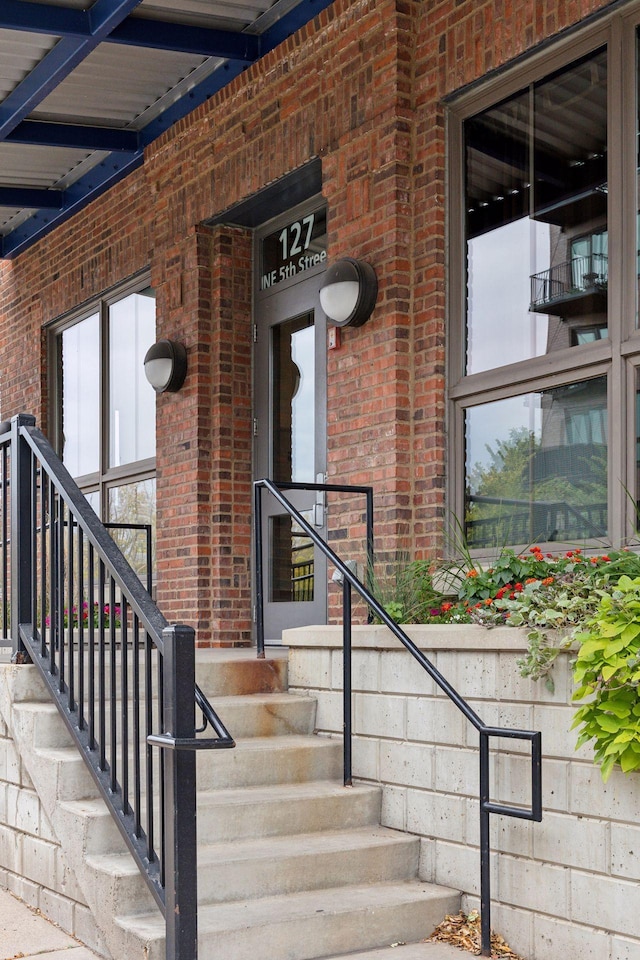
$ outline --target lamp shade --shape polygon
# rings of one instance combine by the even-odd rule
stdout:
[[[328,319],[338,326],[361,326],[367,321],[373,310],[377,298],[378,286],[375,271],[369,263],[351,258],[343,258],[331,266],[325,273],[320,290],[320,300],[322,308]]]
[[[161,339],[151,346],[145,355],[144,362],[145,377],[157,393],[178,391],[184,383],[187,370],[187,358],[185,346],[178,342],[165,339]]]

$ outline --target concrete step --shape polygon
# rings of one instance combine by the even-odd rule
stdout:
[[[337,830],[268,838],[200,846],[198,860],[198,884],[202,902],[224,902],[327,888],[341,885],[412,879],[418,872],[419,842],[417,838],[377,826],[370,826],[352,830]]]
[[[338,740],[320,737],[294,735],[280,737],[252,738],[238,741],[235,750],[199,751],[197,759],[197,780],[199,789],[217,789],[280,783],[289,783],[313,780],[338,780],[342,775],[342,743]]]
[[[308,891],[283,896],[205,906],[199,912],[199,960],[217,960],[221,957],[245,960],[312,960],[322,957],[337,956],[400,942],[419,941],[428,936],[447,913],[455,913],[459,908],[459,895],[456,891],[416,881],[406,881],[398,883],[373,884]],[[139,955],[141,945],[147,960],[162,960],[164,953],[163,926],[159,915],[148,914],[115,918],[123,934],[123,955]]]
[[[261,785],[203,792],[198,796],[198,835],[200,842],[208,843],[237,840],[243,838],[277,836],[332,829],[360,827],[380,823],[381,790],[378,786],[360,785],[345,788],[340,782],[316,780],[305,783]]]
[[[233,650],[219,651],[200,649],[196,651],[196,681],[210,700],[216,697],[238,696],[255,693],[266,693],[285,692],[287,688],[287,676],[288,662],[285,655],[258,660],[254,650],[240,651]]]
[[[293,695],[286,693],[268,693],[209,698],[213,708],[235,740],[251,737],[278,736],[292,734],[310,734],[314,731],[316,708],[316,702],[313,698]],[[206,731],[201,735],[206,736],[210,733]]]

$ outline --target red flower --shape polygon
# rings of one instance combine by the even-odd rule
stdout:
[[[441,611],[446,612],[452,609],[453,604],[449,602],[443,602],[441,606]]]

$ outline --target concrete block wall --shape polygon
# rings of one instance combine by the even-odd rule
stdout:
[[[409,635],[487,724],[542,730],[544,821],[536,823],[491,816],[493,926],[528,960],[556,960],[560,956],[606,960],[640,960],[640,775],[615,772],[604,786],[588,745],[576,752],[569,657],[563,656],[555,667],[555,692],[519,675],[516,662],[526,644],[517,629],[448,626],[409,627]],[[381,626],[353,627],[353,768],[356,779],[383,783],[383,824],[421,836],[421,877],[463,890],[465,909],[479,906],[478,734],[405,649]],[[321,733],[339,736],[342,729],[342,627],[317,627],[287,631],[290,690],[318,699],[317,727]],[[505,803],[530,803],[530,766],[525,742],[498,740],[491,759],[492,799]]]
[[[109,956],[74,874],[67,868],[62,857],[61,848],[6,724],[0,715],[0,888],[7,889],[56,923],[64,930],[104,956]]]

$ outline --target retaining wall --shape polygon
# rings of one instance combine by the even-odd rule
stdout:
[[[555,692],[520,676],[516,661],[525,648],[524,635],[515,629],[447,626],[408,627],[409,635],[487,724],[542,730],[543,822],[534,823],[498,816],[491,817],[493,925],[526,960],[640,960],[640,775],[614,772],[605,786],[587,745],[576,752],[569,657],[563,654],[555,665]],[[388,630],[381,626],[353,627],[353,768],[355,778],[384,784],[383,824],[421,835],[421,877],[463,890],[465,910],[479,906],[478,734]],[[290,647],[289,690],[318,698],[317,730],[333,736],[342,732],[342,627],[314,627],[285,631],[284,640]],[[503,739],[492,753],[492,799],[505,803],[530,803],[530,766],[527,743]]]

